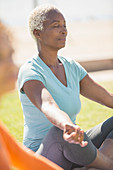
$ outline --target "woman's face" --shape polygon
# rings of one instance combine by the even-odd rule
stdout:
[[[13,63],[12,56],[13,52],[12,45],[11,47],[10,42],[6,41],[6,39],[0,39],[0,97],[5,93],[9,91],[14,89],[15,87],[15,82],[17,78],[17,74],[18,70],[17,66]]]
[[[44,46],[48,47],[49,49],[56,50],[56,51],[64,47],[65,47],[66,38],[67,34],[66,23],[64,18],[62,14],[57,12],[57,11],[54,10],[52,11],[48,14],[48,20],[46,21],[44,21],[43,25],[43,29],[40,33],[39,40],[41,45]]]

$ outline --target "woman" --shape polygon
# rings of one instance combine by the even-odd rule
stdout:
[[[90,99],[107,106],[108,107],[113,108],[113,94],[110,93],[91,79],[85,69],[76,62],[67,60],[64,57],[58,56],[58,50],[65,47],[67,32],[65,18],[57,8],[47,5],[49,6],[44,6],[38,7],[31,12],[29,19],[29,27],[31,34],[35,40],[38,49],[38,53],[25,63],[20,69],[18,77],[18,81],[19,93],[24,115],[24,145],[36,152],[38,150],[37,154],[41,154],[59,165],[66,170],[72,169],[75,167],[91,167],[106,170],[113,170],[112,150],[110,155],[108,157],[106,150],[110,150],[108,146],[113,145],[113,117],[98,126],[98,128],[94,128],[86,133],[77,125],[75,124],[76,116],[79,112],[81,107],[80,98],[80,94]],[[100,129],[102,126],[102,132]]]

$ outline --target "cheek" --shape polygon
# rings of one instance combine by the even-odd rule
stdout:
[[[48,42],[51,41],[52,42],[53,40],[53,42],[58,39],[58,32],[56,31],[51,30],[47,32],[46,31],[43,37],[44,40]]]

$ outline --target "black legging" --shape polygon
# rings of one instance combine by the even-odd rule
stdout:
[[[44,139],[37,153],[42,155],[60,166],[65,170],[70,170],[73,168],[81,167],[87,165],[91,163],[95,160],[97,152],[96,148],[99,148],[103,142],[106,138],[112,138],[113,140],[113,117],[112,117],[101,123],[95,127],[87,131],[86,132],[84,135],[84,140],[87,141],[88,141],[88,145],[85,147],[81,147],[80,145],[76,144],[71,144],[67,142],[63,139],[63,131],[56,127],[52,127]]]

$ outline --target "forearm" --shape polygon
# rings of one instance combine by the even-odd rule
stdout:
[[[108,107],[113,109],[113,94],[109,94],[108,100],[107,97],[104,104],[104,105]]]
[[[104,89],[103,90],[103,97],[100,93],[100,96],[98,93],[97,97],[95,101],[103,105],[113,109],[113,94],[110,93]]]
[[[59,128],[63,130],[64,130],[65,123],[73,125],[71,124],[73,124],[69,117],[66,113],[61,110],[60,109],[53,98],[50,94],[49,92],[44,86],[41,82],[37,81],[29,81],[24,84],[23,89],[26,94],[31,101],[47,118],[50,122]]]
[[[113,108],[113,94],[109,92],[103,87],[91,79],[89,75],[88,75],[83,79],[81,80],[80,85],[80,91],[81,95],[82,95],[87,98],[101,104],[111,108]]]
[[[46,103],[42,104],[42,110],[43,112],[46,116],[50,122],[62,130],[63,130],[63,136],[64,140],[65,140],[70,143],[79,144],[80,144],[81,147],[85,147],[88,143],[87,141],[84,141],[84,131],[80,129],[80,127],[76,125],[74,125],[69,117],[66,113],[59,109],[59,107],[55,104],[57,103],[48,104],[50,103]]]
[[[67,114],[63,111],[59,109],[59,107],[55,104],[57,103],[52,103],[52,104],[48,102],[44,103],[43,102],[41,109],[41,110],[45,115],[50,122],[59,128],[63,130],[64,130],[65,125],[67,124],[71,124],[71,125],[73,124],[71,120]]]

